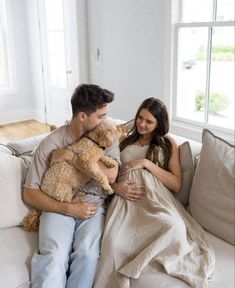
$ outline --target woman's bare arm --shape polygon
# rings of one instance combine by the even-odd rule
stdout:
[[[157,178],[169,189],[174,192],[179,192],[181,187],[182,181],[182,171],[180,163],[179,151],[179,147],[173,139],[169,137],[170,142],[171,140],[172,146],[172,153],[169,162],[169,171],[167,171],[159,167],[148,159],[142,159],[131,161],[127,163],[123,166],[122,173],[124,174],[131,170],[143,168],[147,169],[150,172]]]

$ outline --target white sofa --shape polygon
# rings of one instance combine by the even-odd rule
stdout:
[[[234,177],[234,148],[220,139],[207,132],[207,144],[203,139],[203,144],[180,137],[174,136],[180,145],[181,159],[183,170],[184,181],[182,189],[179,195],[180,201],[190,209],[192,214],[207,231],[208,238],[214,248],[216,257],[216,266],[213,275],[213,280],[209,282],[209,288],[234,288],[234,212],[234,195],[233,191]],[[45,135],[40,135],[20,141],[10,143],[7,145],[0,145],[0,288],[16,288],[30,287],[30,260],[37,246],[38,240],[38,234],[34,232],[25,232],[21,227],[21,221],[30,209],[22,201],[21,197],[22,183],[24,182],[31,158],[33,149],[35,148]],[[133,280],[131,287],[138,288],[165,288],[190,287],[180,280],[169,276],[164,271],[160,265],[151,270],[145,271],[138,280]],[[195,172],[194,170],[196,162],[191,160],[198,158],[202,144],[203,146],[199,163]],[[212,154],[219,151],[216,156]],[[208,184],[213,185],[212,190]],[[214,157],[208,157],[210,153]],[[202,157],[205,157],[203,165]],[[223,183],[223,177],[227,179]],[[210,166],[206,169],[205,164]],[[116,288],[111,285],[110,288]],[[221,164],[221,160],[225,165]],[[207,189],[206,193],[203,192]]]

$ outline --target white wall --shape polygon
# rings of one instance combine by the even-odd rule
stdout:
[[[0,95],[1,99],[0,104],[0,122],[10,122],[14,117],[15,112],[18,111],[19,114],[24,114],[23,110],[27,109],[32,103],[30,98],[31,88],[30,81],[28,80],[29,76],[29,65],[27,51],[28,53],[28,48],[25,17],[26,19],[25,8],[25,1],[10,0],[7,7],[10,11],[12,15],[12,27],[13,33],[12,38],[15,44],[13,52],[14,52],[14,62],[16,69],[16,86],[13,93],[2,95]]]
[[[11,14],[12,26],[12,38],[14,46],[13,48],[14,56],[14,65],[16,70],[15,77],[15,87],[13,93],[0,94],[0,123],[2,124],[35,118],[33,119],[43,120],[43,106],[42,89],[40,55],[40,48],[36,25],[38,25],[36,12],[36,0],[8,0],[7,2],[8,8]]]
[[[147,97],[157,97],[164,100],[164,15],[164,0],[87,0],[88,38],[89,72],[90,82],[96,83],[115,92],[115,101],[111,106],[110,115],[118,118],[129,119],[133,117],[140,103]],[[97,49],[100,49],[101,57],[101,63],[95,58]]]
[[[128,120],[133,117],[139,104],[147,97],[157,97],[164,100],[164,58],[165,0],[87,0],[88,59],[89,77],[89,82],[99,84],[115,92],[115,102],[111,104],[110,115],[114,117]],[[11,3],[15,30],[14,37],[16,45],[16,60],[18,83],[17,94],[1,96],[0,107],[0,123],[12,122],[31,118],[44,120],[43,109],[44,105],[41,69],[41,60],[38,27],[37,6],[37,0],[9,0]],[[97,62],[94,57],[98,48],[100,50],[102,61]]]

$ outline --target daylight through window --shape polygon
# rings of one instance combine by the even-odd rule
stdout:
[[[234,0],[181,0],[179,7],[179,21],[175,24],[176,62],[175,77],[176,81],[175,85],[174,106],[174,119],[180,121],[196,124],[205,127],[212,127],[220,129],[234,130]]]

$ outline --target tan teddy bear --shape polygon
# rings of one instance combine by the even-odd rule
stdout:
[[[108,194],[112,194],[113,191],[106,176],[99,168],[98,161],[100,161],[110,168],[115,167],[116,161],[109,157],[104,155],[104,149],[111,147],[114,141],[118,140],[125,133],[125,129],[124,125],[116,125],[108,119],[103,121],[94,129],[77,142],[67,147],[69,149],[76,153],[77,156],[74,164],[75,168],[67,162],[57,162],[51,165],[45,174],[42,181],[41,190],[49,196],[60,201],[67,202],[71,202],[74,200],[77,190],[82,187],[93,178]],[[40,212],[33,210],[23,219],[23,228],[28,231],[34,231],[38,230]]]

